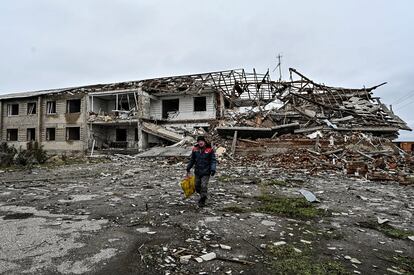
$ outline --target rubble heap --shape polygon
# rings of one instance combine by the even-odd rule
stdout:
[[[374,95],[373,91],[385,83],[368,88],[354,89],[331,87],[316,83],[295,70],[290,68],[291,81],[271,81],[268,73],[264,75],[250,75],[237,71],[214,73],[183,78],[179,83],[173,78],[156,79],[143,83],[147,92],[160,91],[166,92],[179,86],[183,92],[208,86],[220,93],[226,106],[225,113],[216,120],[211,122],[208,133],[201,128],[191,131],[178,127],[169,127],[168,131],[181,134],[182,140],[176,139],[171,147],[190,146],[197,135],[207,135],[215,147],[220,161],[250,165],[254,164],[303,171],[310,174],[315,174],[322,171],[335,171],[372,180],[397,181],[403,184],[411,184],[413,180],[413,157],[400,150],[391,140],[397,138],[399,130],[411,130],[404,121],[397,116]],[[299,80],[293,80],[293,75],[299,76]]]
[[[406,185],[414,183],[414,157],[402,151],[388,139],[379,137],[374,137],[359,133],[360,134],[330,136],[326,138],[317,137],[313,139],[288,136],[270,140],[268,139],[259,139],[255,141],[247,140],[243,139],[238,142],[237,151],[237,155],[232,158],[237,161],[247,164],[258,163],[270,167],[276,167],[283,168],[287,170],[300,170],[308,174],[315,174],[328,171],[346,174],[350,176],[363,177],[370,180],[383,181],[395,181]],[[278,154],[275,148],[284,149]],[[283,146],[290,146],[290,148],[283,148]]]
[[[387,83],[383,83],[369,88],[355,89],[339,88],[318,84],[291,68],[290,72],[292,81],[288,82],[278,82],[274,101],[263,103],[257,102],[249,109],[241,109],[227,113],[228,122],[223,122],[223,127],[218,128],[219,133],[225,136],[231,134],[236,130],[245,137],[274,137],[289,133],[299,134],[319,131],[346,132],[344,133],[357,132],[371,133],[375,135],[392,139],[397,138],[399,130],[411,130],[404,121],[397,116],[377,97],[373,97],[373,90]],[[299,80],[292,80],[292,74],[299,76]]]

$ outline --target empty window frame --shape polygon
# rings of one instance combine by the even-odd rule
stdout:
[[[35,141],[36,139],[36,132],[35,128],[27,128],[27,141]]]
[[[49,141],[53,141],[55,140],[56,130],[55,128],[46,128],[46,140]]]
[[[66,130],[66,140],[69,141],[73,141],[80,140],[80,127],[67,127]]]
[[[27,103],[27,114],[29,115],[36,114],[36,104],[37,106],[36,102],[30,102],[32,103]]]
[[[179,111],[179,99],[169,99],[167,100],[162,100],[162,118],[165,119],[169,118],[170,113],[171,114]]]
[[[7,115],[10,116],[19,115],[19,104],[8,104],[7,107]]]
[[[206,111],[206,97],[194,97],[194,110],[195,112]]]
[[[68,113],[77,113],[81,112],[81,100],[79,99],[74,99],[70,100],[67,100],[66,111]]]
[[[139,139],[138,128],[135,128],[135,133],[134,138],[135,136],[135,141],[139,141]]]
[[[129,94],[122,94],[118,96],[118,103],[117,110],[121,110],[130,111],[133,106],[132,105],[133,101],[130,100]]]
[[[7,141],[18,141],[18,129],[7,129]]]
[[[49,114],[56,114],[56,101],[47,101],[46,106],[46,113]]]

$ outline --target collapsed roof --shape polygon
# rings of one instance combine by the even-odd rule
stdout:
[[[0,95],[0,99],[6,99],[32,97],[40,95],[88,93],[92,93],[141,90],[155,96],[182,94],[198,94],[206,91],[215,92],[222,95],[225,106],[229,109],[236,107],[251,107],[251,111],[246,114],[236,114],[236,122],[232,126],[266,127],[274,129],[269,132],[273,135],[282,130],[284,125],[294,125],[293,129],[297,133],[315,130],[355,131],[370,132],[380,135],[395,138],[398,134],[398,130],[411,130],[403,120],[397,116],[385,105],[378,98],[373,96],[373,91],[386,83],[369,88],[353,89],[334,87],[318,84],[291,68],[291,81],[271,81],[269,71],[264,74],[258,74],[254,69],[252,73],[247,73],[244,69],[240,69],[149,79],[134,81],[74,87],[4,95]],[[278,102],[279,108],[269,108],[270,104]],[[253,123],[246,123],[246,119],[254,119]],[[300,79],[293,80],[293,74]],[[267,120],[267,124],[262,122]]]
[[[255,70],[251,73],[247,73],[244,69],[236,69],[232,70],[228,70],[195,74],[173,76],[131,81],[103,84],[98,84],[72,87],[25,92],[0,95],[0,99],[6,99],[30,97],[49,94],[76,93],[94,93],[116,91],[141,89],[150,94],[160,95],[177,94],[195,94],[201,92],[202,89],[210,88],[223,93],[228,100],[232,99],[236,101],[241,99],[260,100],[269,100],[275,97],[275,93],[271,92],[277,83],[271,82],[269,73],[263,74],[256,73]]]
[[[273,103],[277,103],[275,108],[267,108],[269,101],[256,100],[252,102],[253,108],[247,112],[233,114],[234,126],[238,127],[237,131],[244,131],[239,127],[245,125],[247,133],[256,138],[253,127],[257,127],[262,129],[258,135],[263,136],[263,128],[268,129],[267,137],[271,137],[281,133],[286,133],[286,127],[293,133],[303,133],[320,130],[337,131],[352,131],[369,132],[383,137],[396,138],[399,130],[411,130],[403,120],[396,115],[377,97],[373,97],[373,91],[386,83],[368,88],[353,89],[334,87],[318,84],[303,75],[290,67],[291,81],[287,82],[275,82],[271,81],[260,86],[271,87],[267,92],[273,95]],[[221,127],[217,130],[227,136],[233,127]],[[299,80],[293,80],[293,75],[298,76]]]

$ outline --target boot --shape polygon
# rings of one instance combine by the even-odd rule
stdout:
[[[198,202],[198,205],[200,208],[205,206],[206,202],[206,197],[201,197]]]

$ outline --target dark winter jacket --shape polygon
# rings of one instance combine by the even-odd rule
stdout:
[[[216,159],[214,151],[211,147],[212,146],[207,145],[203,150],[197,145],[195,145],[192,151],[191,158],[187,166],[187,172],[189,172],[194,165],[195,167],[195,174],[199,176],[202,176],[211,175],[212,171],[214,174],[216,170]]]

